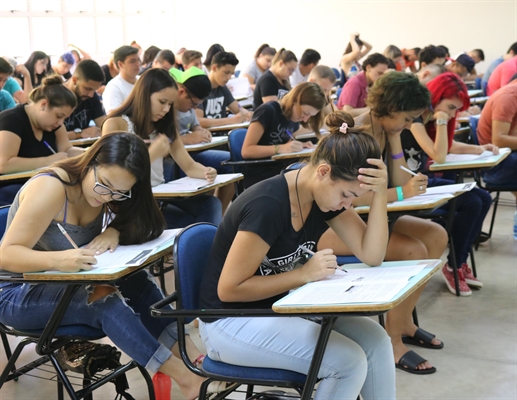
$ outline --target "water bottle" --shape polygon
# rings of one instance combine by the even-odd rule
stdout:
[[[513,237],[516,241],[517,239],[517,210],[514,215],[513,233]]]
[[[152,378],[155,394],[156,400],[170,400],[171,398],[172,381],[170,377],[158,371]]]

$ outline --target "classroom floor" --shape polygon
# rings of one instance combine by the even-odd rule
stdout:
[[[421,326],[434,333],[446,344],[440,351],[418,348],[413,348],[422,356],[429,359],[438,370],[434,375],[418,376],[397,370],[397,398],[403,399],[517,399],[517,243],[512,236],[513,215],[515,211],[512,195],[504,194],[505,205],[498,208],[495,229],[492,239],[481,245],[476,254],[478,276],[484,284],[484,289],[475,291],[471,297],[459,298],[452,295],[447,289],[440,275],[433,276],[418,304],[418,313]],[[57,399],[55,383],[31,377],[21,377],[18,382],[8,382],[0,391],[0,400]],[[137,371],[129,373],[130,393],[138,400],[147,398],[145,383]],[[115,391],[110,383],[93,395],[96,400],[113,399]],[[21,357],[21,361],[31,360],[32,350],[27,348]],[[184,398],[174,384],[172,399],[180,400]],[[197,330],[191,329],[191,336],[200,347],[200,342]],[[0,355],[0,369],[7,363],[3,349]],[[489,213],[485,225],[486,229],[491,217]],[[10,338],[13,347],[18,340]],[[235,395],[234,399],[243,399],[242,395]],[[167,286],[172,289],[173,283],[169,282]]]

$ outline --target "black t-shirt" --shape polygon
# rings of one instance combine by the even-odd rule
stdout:
[[[99,97],[95,92],[93,97],[86,100],[81,100],[69,118],[66,119],[64,123],[67,131],[72,131],[77,128],[84,129],[88,128],[90,121],[98,118],[102,116],[106,115],[105,111]]]
[[[57,129],[51,132],[43,131],[43,137],[41,141],[37,140],[32,129],[29,118],[25,110],[25,105],[20,104],[14,108],[4,111],[0,113],[0,131],[9,131],[17,135],[21,138],[20,148],[18,152],[18,157],[28,158],[45,157],[49,156],[53,154],[43,142],[44,141],[48,143],[53,149],[57,151],[55,132]],[[2,140],[0,135],[0,142]]]
[[[277,96],[279,101],[283,97],[289,92],[289,89],[280,83],[270,70],[267,70],[258,80],[254,92],[254,96],[253,105],[255,109],[263,103],[262,98],[269,96]]]
[[[218,119],[227,117],[227,107],[235,101],[234,97],[226,86],[220,86],[212,89],[209,95],[197,108],[204,110],[204,117]]]
[[[325,213],[321,211],[315,202],[305,222],[305,226],[297,233],[292,226],[288,184],[282,174],[261,182],[246,190],[232,203],[218,228],[202,281],[200,289],[200,308],[227,308],[231,309],[254,308],[270,308],[274,302],[287,294],[282,293],[267,299],[251,302],[222,302],[218,296],[217,291],[218,282],[228,253],[239,230],[255,233],[270,246],[268,253],[257,268],[255,276],[263,276],[282,273],[292,270],[303,255],[300,245],[316,251],[316,245],[322,235],[328,228],[326,221],[330,220],[340,214],[343,210]],[[203,319],[203,321],[210,322],[215,319]]]
[[[416,172],[424,168],[427,156],[420,146],[410,130],[404,129],[401,133],[401,142],[405,159],[408,166],[412,171]],[[420,117],[414,119],[413,123],[423,123],[423,119]]]
[[[257,145],[267,145],[284,144],[292,139],[286,131],[288,130],[292,134],[299,129],[299,124],[285,117],[282,111],[280,104],[276,101],[271,101],[263,104],[254,111],[251,123],[258,122],[263,126],[264,132]]]
[[[108,64],[101,66],[101,68],[104,73],[105,79],[103,83],[104,86],[108,84],[108,82],[112,80],[113,78],[110,73],[110,70]]]

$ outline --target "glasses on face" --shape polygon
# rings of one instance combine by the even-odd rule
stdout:
[[[201,103],[202,105],[202,101],[200,102],[195,102],[192,97],[188,89],[185,88],[185,92],[186,92],[189,99],[192,105],[192,108],[197,108]]]
[[[118,192],[112,190],[106,186],[98,182],[97,177],[96,171],[96,167],[94,164],[93,171],[94,169],[94,174],[95,184],[93,188],[93,191],[98,194],[103,195],[110,195],[111,199],[111,200],[118,201],[123,201],[131,198],[131,190],[129,190],[127,194],[122,193]]]

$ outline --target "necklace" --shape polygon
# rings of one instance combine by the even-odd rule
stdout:
[[[299,196],[298,185],[298,179],[300,172],[303,167],[297,171],[297,174],[295,180],[295,189],[300,216],[302,224],[302,228],[304,231],[305,240],[307,237],[305,229],[305,223],[303,217],[303,213],[301,208],[301,204]]]

